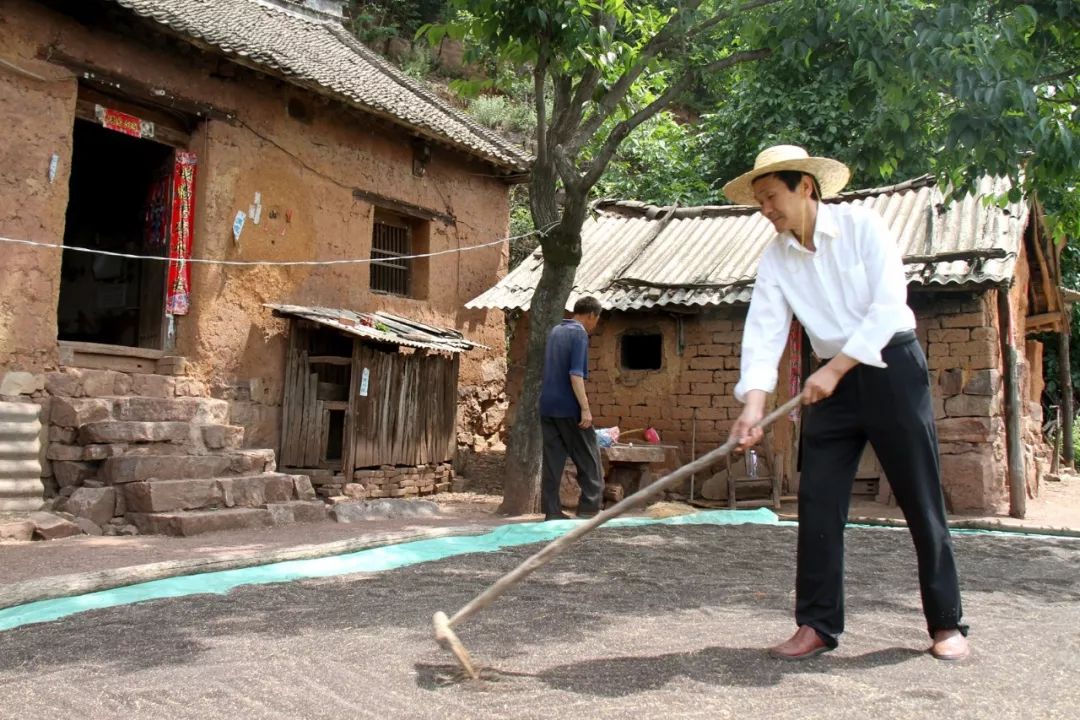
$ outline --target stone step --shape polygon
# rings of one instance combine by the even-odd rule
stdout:
[[[130,455],[108,458],[102,462],[98,478],[108,484],[118,484],[156,479],[164,480],[198,478],[212,478],[220,476],[253,475],[274,471],[276,467],[274,452],[270,450],[240,450],[208,455]]]
[[[154,480],[128,483],[122,486],[127,510],[132,512],[153,513],[221,507],[262,507],[269,503],[281,503],[299,499],[308,500],[313,499],[311,486],[306,477],[269,472],[258,475],[231,477]]]
[[[125,518],[145,534],[163,534],[177,536],[188,536],[217,531],[240,529],[264,528],[302,522],[316,522],[328,519],[327,507],[320,501],[297,501],[270,504],[265,508],[232,508],[216,510],[204,510],[151,513],[128,512]]]
[[[216,510],[181,511],[162,513],[143,513],[131,512],[126,514],[126,519],[137,527],[141,534],[159,534],[175,536],[188,536],[217,531],[273,527],[274,521],[271,511],[264,508],[233,508]]]
[[[116,420],[127,421],[154,422],[185,422],[203,424],[224,424],[228,422],[229,410],[229,402],[220,399],[196,397],[162,398],[138,397],[123,397],[115,399],[113,416]]]
[[[214,449],[239,449],[243,440],[244,427],[217,423],[205,424],[175,421],[112,421],[93,422],[79,428],[78,439],[81,445],[124,443],[166,443]]]

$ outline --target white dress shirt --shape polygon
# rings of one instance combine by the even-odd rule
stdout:
[[[814,233],[815,253],[803,247],[791,232],[779,233],[765,250],[759,264],[743,336],[740,379],[735,388],[735,398],[744,403],[747,391],[757,389],[772,393],[777,385],[779,361],[786,346],[793,313],[804,327],[817,357],[829,358],[842,353],[864,364],[884,368],[881,351],[895,333],[916,328],[914,314],[907,304],[907,287],[898,245],[880,214],[861,206],[819,204]]]

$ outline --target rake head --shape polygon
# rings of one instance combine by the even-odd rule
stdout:
[[[474,680],[480,678],[479,672],[474,665],[468,652],[452,629],[447,615],[441,611],[437,611],[433,617],[435,639],[442,648],[450,651],[467,674]]]

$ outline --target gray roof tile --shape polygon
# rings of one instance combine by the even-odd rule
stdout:
[[[582,256],[567,309],[582,295],[597,296],[605,309],[632,310],[663,306],[703,306],[749,302],[759,259],[776,232],[756,208],[737,206],[662,208],[629,201],[597,202],[595,216],[587,220],[582,232]],[[893,186],[845,193],[832,202],[870,206],[882,215],[898,239],[910,286],[974,286],[999,283],[1012,279],[1029,211],[1028,203],[1011,203],[1004,208],[984,204],[983,197],[1006,193],[1010,186],[1006,180],[983,178],[977,196],[967,195],[944,208],[942,193],[930,177],[923,177]],[[466,308],[528,309],[544,263],[539,248],[495,286],[466,304]],[[1000,257],[975,257],[981,251],[998,249]],[[942,258],[931,262],[912,262],[928,256]]]
[[[224,54],[305,87],[327,94],[362,110],[385,117],[429,139],[441,141],[479,157],[513,174],[527,173],[532,161],[527,153],[439,98],[431,89],[410,78],[358,41],[344,27],[315,13],[287,8],[268,0],[112,0],[118,4],[177,33],[210,46]]]

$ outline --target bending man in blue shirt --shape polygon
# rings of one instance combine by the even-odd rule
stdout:
[[[577,479],[581,492],[577,517],[592,517],[600,508],[602,485],[600,456],[584,381],[588,376],[588,358],[589,336],[598,324],[601,308],[599,301],[592,297],[582,297],[574,304],[573,317],[552,328],[547,339],[539,404],[543,442],[541,502],[546,520],[569,518],[561,510],[559,492],[563,470],[568,455],[577,467]]]

